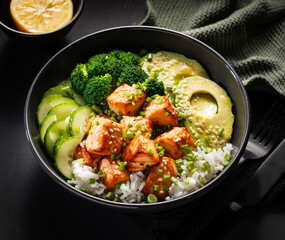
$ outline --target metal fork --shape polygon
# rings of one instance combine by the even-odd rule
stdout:
[[[274,102],[269,110],[264,116],[260,122],[253,130],[250,134],[248,142],[244,153],[242,157],[239,162],[240,165],[244,160],[249,159],[259,159],[265,157],[276,144],[278,140],[279,136],[273,133],[275,133],[274,129],[276,129],[276,125],[278,122],[278,115],[282,112],[283,104],[276,102]]]

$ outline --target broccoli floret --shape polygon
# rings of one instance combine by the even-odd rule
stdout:
[[[140,58],[136,54],[129,52],[127,52],[120,50],[115,49],[110,52],[111,55],[117,58],[122,61],[125,65],[139,65],[140,63]]]
[[[120,75],[124,67],[124,63],[122,61],[115,57],[109,54],[104,65],[106,70],[106,72],[110,73],[113,77],[118,78]]]
[[[150,97],[156,94],[161,95],[161,96],[165,95],[165,89],[164,85],[162,81],[158,81],[157,78],[151,77],[152,78],[148,78],[143,84],[145,92],[148,97]]]
[[[95,76],[89,79],[88,83],[86,85],[83,95],[83,97],[89,106],[95,105],[104,110],[106,109],[108,105],[106,99],[112,92],[112,76],[108,73],[103,76]]]
[[[79,63],[81,64],[77,64],[73,71],[71,73],[70,80],[72,84],[72,88],[78,93],[83,94],[83,92],[87,83],[89,78],[88,79],[88,74],[86,65]]]
[[[117,86],[119,86],[123,84],[127,84],[131,86],[134,84],[141,83],[143,83],[148,76],[140,66],[132,65],[126,65],[123,69],[123,70],[117,82]]]

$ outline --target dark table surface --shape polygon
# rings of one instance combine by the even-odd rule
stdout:
[[[108,0],[102,1],[86,0],[82,15],[69,34],[55,45],[48,48],[36,48],[32,46],[24,46],[11,40],[0,30],[0,66],[1,92],[0,144],[1,160],[0,165],[0,239],[77,239],[97,238],[110,239],[117,239],[121,236],[127,239],[151,239],[148,218],[142,220],[141,215],[123,213],[116,210],[96,205],[71,194],[54,182],[43,170],[31,150],[25,134],[23,116],[24,104],[29,87],[36,75],[43,66],[55,53],[68,44],[92,32],[116,26],[139,24],[146,14],[145,0]],[[218,239],[239,239],[246,235],[253,239],[285,239],[285,194],[281,194],[270,206],[237,222],[225,230],[223,225],[213,233],[208,233]],[[252,104],[253,111],[262,113],[262,103],[266,103],[263,93],[249,93]],[[275,97],[269,94],[267,99],[272,99]]]

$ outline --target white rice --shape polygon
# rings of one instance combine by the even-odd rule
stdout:
[[[222,162],[226,160],[225,155],[230,154],[233,148],[231,144],[227,143],[223,148],[217,149],[213,149],[213,151],[209,153],[205,153],[205,148],[197,147],[197,151],[192,151],[193,155],[197,155],[197,161],[195,161],[193,167],[188,167],[186,164],[187,160],[183,160],[183,163],[180,167],[184,170],[176,176],[177,184],[172,183],[169,189],[169,196],[165,200],[175,199],[188,194],[202,187],[218,175],[224,168]],[[100,179],[98,175],[95,172],[97,168],[96,165],[94,168],[81,164],[80,163],[80,159],[72,162],[72,169],[74,176],[74,180],[68,182],[74,184],[76,189],[79,189],[93,195],[106,198],[106,195],[104,191],[107,187],[105,185],[96,181]],[[146,177],[142,171],[131,173],[129,180],[121,185],[119,189],[114,189],[114,196],[123,202],[134,203],[140,203],[143,195],[142,190],[145,184]],[[203,164],[207,161],[211,167],[210,170],[203,171]],[[88,180],[95,178],[95,183],[90,184]],[[196,168],[199,169],[192,174],[190,170]]]

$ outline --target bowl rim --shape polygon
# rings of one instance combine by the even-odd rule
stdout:
[[[105,29],[91,33],[76,40],[63,48],[52,57],[47,62],[41,69],[34,79],[28,91],[24,108],[24,125],[27,138],[33,153],[40,161],[41,165],[47,174],[54,180],[66,189],[76,195],[92,202],[98,203],[110,207],[122,209],[129,211],[140,210],[154,212],[162,209],[170,208],[185,204],[185,202],[194,200],[208,192],[217,186],[222,180],[226,178],[236,165],[241,157],[246,146],[249,135],[250,117],[250,102],[244,85],[235,71],[231,66],[219,53],[203,42],[193,37],[184,34],[180,32],[165,28],[150,26],[120,26]],[[245,125],[245,133],[242,139],[240,148],[238,148],[235,156],[221,173],[204,186],[188,194],[178,198],[150,204],[132,203],[115,202],[92,195],[79,190],[72,186],[62,177],[58,173],[56,174],[51,171],[45,162],[40,156],[39,152],[35,146],[29,130],[30,129],[28,115],[28,111],[30,99],[34,86],[42,73],[49,64],[62,53],[79,42],[92,36],[112,31],[121,31],[123,30],[147,30],[168,33],[193,41],[198,44],[201,45],[221,60],[234,77],[240,89],[244,99],[246,120]]]
[[[78,20],[79,17],[82,12],[85,0],[78,0],[79,6],[78,4],[78,8],[76,12],[73,16],[71,20],[67,23],[59,28],[56,29],[51,31],[40,33],[30,33],[24,32],[8,26],[1,21],[0,20],[0,25],[4,28],[11,32],[12,32],[15,34],[21,35],[27,37],[42,37],[58,32]]]

